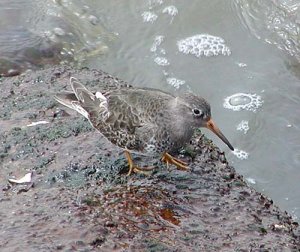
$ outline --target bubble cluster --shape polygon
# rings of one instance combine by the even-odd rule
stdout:
[[[242,150],[236,149],[233,151],[233,153],[238,159],[243,160],[248,159],[249,154],[246,152]]]
[[[156,57],[154,60],[154,61],[157,65],[164,66],[168,66],[170,64],[167,58],[163,57]]]
[[[176,16],[178,14],[178,10],[175,6],[171,5],[166,7],[165,7],[162,12],[162,13],[167,14],[171,16]]]
[[[220,55],[230,55],[231,53],[230,49],[225,43],[224,39],[214,36],[207,34],[199,34],[179,41],[177,42],[178,50],[183,53],[186,54],[191,54],[197,57],[205,56],[207,57]]]
[[[167,78],[167,83],[177,89],[181,88],[179,87],[185,84],[185,80],[181,80],[173,77],[169,77],[171,78]]]
[[[234,111],[246,110],[256,112],[257,109],[262,106],[263,102],[262,97],[256,94],[238,93],[237,93],[225,98],[223,104],[224,108],[230,109]]]
[[[150,49],[151,52],[156,52],[159,46],[160,46],[164,39],[164,36],[163,35],[159,35],[155,37],[154,40],[154,41]]]
[[[158,17],[155,13],[147,11],[144,12],[140,15],[143,17],[143,21],[146,22],[154,23]]]
[[[240,131],[243,131],[244,135],[245,134],[248,132],[249,128],[249,126],[248,121],[243,120],[238,124],[236,129]]]
[[[151,8],[154,6],[158,5],[162,5],[163,4],[163,0],[149,0],[149,4]]]
[[[247,67],[247,64],[245,63],[240,62],[236,64],[241,68]]]

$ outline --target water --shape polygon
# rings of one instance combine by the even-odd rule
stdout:
[[[28,1],[24,0],[6,1],[1,1],[0,14],[0,75],[9,76],[16,75],[28,69],[34,70],[49,64],[71,63],[75,60],[79,64],[85,58],[104,53],[107,48],[106,43],[114,39],[114,35],[110,33],[102,26],[98,18],[94,15],[94,11],[89,6],[83,5],[83,1],[48,1],[36,0]]]
[[[249,184],[272,198],[282,208],[290,212],[295,218],[300,217],[300,198],[297,194],[300,190],[300,126],[299,108],[300,104],[299,65],[300,54],[299,45],[299,27],[300,5],[298,1],[256,1],[237,0],[233,1],[209,0],[198,1],[160,0],[138,0],[92,1],[87,0],[80,3],[91,7],[94,15],[109,34],[115,34],[116,38],[106,43],[108,49],[104,53],[88,58],[85,64],[91,68],[102,69],[135,85],[158,88],[171,92],[183,90],[190,90],[208,99],[211,104],[213,118],[226,136],[237,150],[233,153],[213,134],[205,130],[206,135],[214,141],[226,154],[229,160],[240,174],[244,175]]]
[[[268,42],[257,37],[258,29],[255,34],[247,27],[241,14],[241,9],[246,12],[246,1],[242,2],[208,0],[206,1],[192,1],[188,3],[181,1],[130,1],[101,5],[102,13],[106,13],[111,29],[119,34],[118,39],[110,48],[110,52],[103,58],[91,62],[89,66],[103,69],[139,86],[149,86],[171,91],[175,89],[190,89],[208,99],[211,103],[214,120],[238,150],[233,153],[216,137],[206,131],[208,137],[213,138],[216,144],[227,153],[229,159],[239,173],[243,174],[257,190],[261,191],[273,198],[275,202],[295,216],[300,217],[300,200],[297,194],[300,188],[299,181],[300,175],[299,154],[300,150],[299,117],[299,79],[291,70],[289,66],[294,60],[288,51],[280,51],[277,44]],[[178,45],[189,38],[202,37],[206,34],[219,39],[223,50],[208,56],[199,50],[194,53],[182,50]],[[269,34],[265,19],[257,19],[257,23],[261,22],[261,33]],[[224,106],[225,99],[235,95],[231,101],[237,110]],[[236,129],[242,121],[247,121],[247,133]],[[171,15],[163,11],[169,6],[174,6],[178,10]],[[261,13],[270,12],[270,8],[260,10]],[[147,20],[144,13],[151,13]],[[173,82],[168,81],[172,78]]]

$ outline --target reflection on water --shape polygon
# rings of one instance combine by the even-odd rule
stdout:
[[[97,1],[87,0],[78,2],[55,1],[54,12],[57,16],[47,13],[37,15],[42,21],[37,22],[34,34],[37,38],[47,38],[56,45],[63,45],[54,48],[67,48],[66,51],[83,53],[85,58],[90,56],[84,54],[84,48],[96,46],[93,51],[100,57],[88,57],[87,66],[104,70],[138,86],[146,86],[174,92],[189,90],[206,98],[211,103],[214,119],[237,149],[233,154],[224,148],[227,156],[239,173],[243,174],[254,187],[272,197],[280,206],[296,216],[300,217],[300,199],[296,192],[300,191],[299,155],[300,151],[300,121],[299,114],[300,96],[299,75],[295,74],[299,68],[299,1],[260,0],[238,0],[232,1],[210,0],[197,1],[161,0],[133,0]],[[205,131],[206,135],[222,148],[223,144],[209,132]],[[119,35],[111,42],[109,34],[107,29]],[[109,45],[109,52],[101,56],[103,45]],[[44,30],[52,31],[45,36]],[[291,55],[293,60],[293,68],[291,68]],[[91,22],[97,25],[90,26]]]

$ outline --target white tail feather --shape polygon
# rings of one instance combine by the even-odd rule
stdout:
[[[76,111],[84,116],[85,118],[90,119],[90,116],[100,116],[104,122],[110,115],[108,108],[108,102],[106,97],[100,92],[96,92],[95,96],[92,92],[91,92],[75,78],[71,76],[70,82],[73,92],[65,92],[58,94],[54,97],[57,101],[66,106]]]

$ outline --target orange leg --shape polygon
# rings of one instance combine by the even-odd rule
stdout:
[[[134,165],[131,154],[129,154],[131,153],[127,150],[126,149],[124,153],[127,159],[129,167],[129,172],[128,170],[127,176],[129,176],[133,173],[131,172],[146,174],[144,175],[149,175],[149,172],[155,168],[153,167],[147,167],[141,168],[135,165]]]
[[[169,166],[169,164],[173,164],[180,170],[188,170],[188,166],[186,165],[189,165],[185,162],[176,158],[175,158],[168,153],[166,151],[162,156],[161,161],[166,163],[168,168]]]

